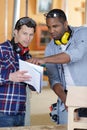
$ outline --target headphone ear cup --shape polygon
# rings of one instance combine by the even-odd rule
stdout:
[[[27,48],[23,48],[21,52],[21,55],[23,55],[29,52],[28,46]]]
[[[29,52],[29,48],[27,47],[23,47],[20,43],[16,43],[14,42],[14,38],[10,41],[12,46],[13,46],[13,50],[17,53],[20,53],[18,54],[23,55]]]
[[[56,45],[61,45],[62,44],[60,40],[56,40],[54,41]]]
[[[28,47],[24,47],[19,43],[18,42],[18,46],[20,49],[20,55],[23,55],[29,52],[29,48]]]
[[[65,32],[61,39],[62,44],[66,45],[70,37],[70,33],[69,32]]]
[[[60,44],[66,45],[67,44],[70,37],[70,33],[69,32],[65,32],[61,39],[62,40],[54,40],[55,44],[58,45],[62,45]]]
[[[23,55],[29,52],[29,48],[27,47],[23,47],[20,43],[17,43],[13,44],[13,47],[15,52],[21,54],[19,55]]]
[[[14,46],[13,46],[16,53],[20,53],[22,49],[17,45],[19,44],[14,44]]]

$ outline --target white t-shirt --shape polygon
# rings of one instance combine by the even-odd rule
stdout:
[[[66,85],[66,89],[68,89],[68,86],[74,86],[75,85],[72,78],[69,70],[67,64],[63,64],[64,73],[65,77]],[[61,45],[62,51],[62,52],[65,51],[65,50],[67,46],[67,44],[65,45]]]

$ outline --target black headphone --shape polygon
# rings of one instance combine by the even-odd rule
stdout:
[[[10,41],[13,47],[13,49],[14,51],[22,56],[26,55],[28,59],[32,57],[30,53],[29,55],[29,48],[27,47],[23,47],[20,43],[16,43],[14,42],[14,38]]]
[[[13,48],[17,54],[18,53],[21,55],[23,55],[29,52],[29,48],[28,47],[24,47],[19,43],[15,43],[13,47],[15,48]]]
[[[60,44],[66,45],[68,42],[71,35],[71,33],[67,32],[65,32],[60,40],[54,40],[55,44],[58,45],[62,45]]]

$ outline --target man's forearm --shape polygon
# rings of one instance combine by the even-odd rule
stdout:
[[[45,64],[46,63],[56,63],[61,64],[70,62],[70,58],[68,54],[64,53],[59,53],[61,54],[57,54],[52,56],[44,57],[43,59]]]
[[[65,105],[66,99],[66,95],[61,85],[62,84],[55,84],[53,88],[53,89],[56,94],[63,102]]]
[[[42,64],[51,63],[58,64],[62,64],[70,62],[70,56],[68,54],[64,53],[59,53],[61,54],[58,54],[46,57],[40,58],[31,58],[26,61],[28,62],[39,65]]]

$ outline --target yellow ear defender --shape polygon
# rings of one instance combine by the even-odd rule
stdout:
[[[55,40],[55,44],[59,45],[64,44],[62,45],[66,45],[70,37],[70,33],[69,32],[65,32],[61,39],[62,40]]]

